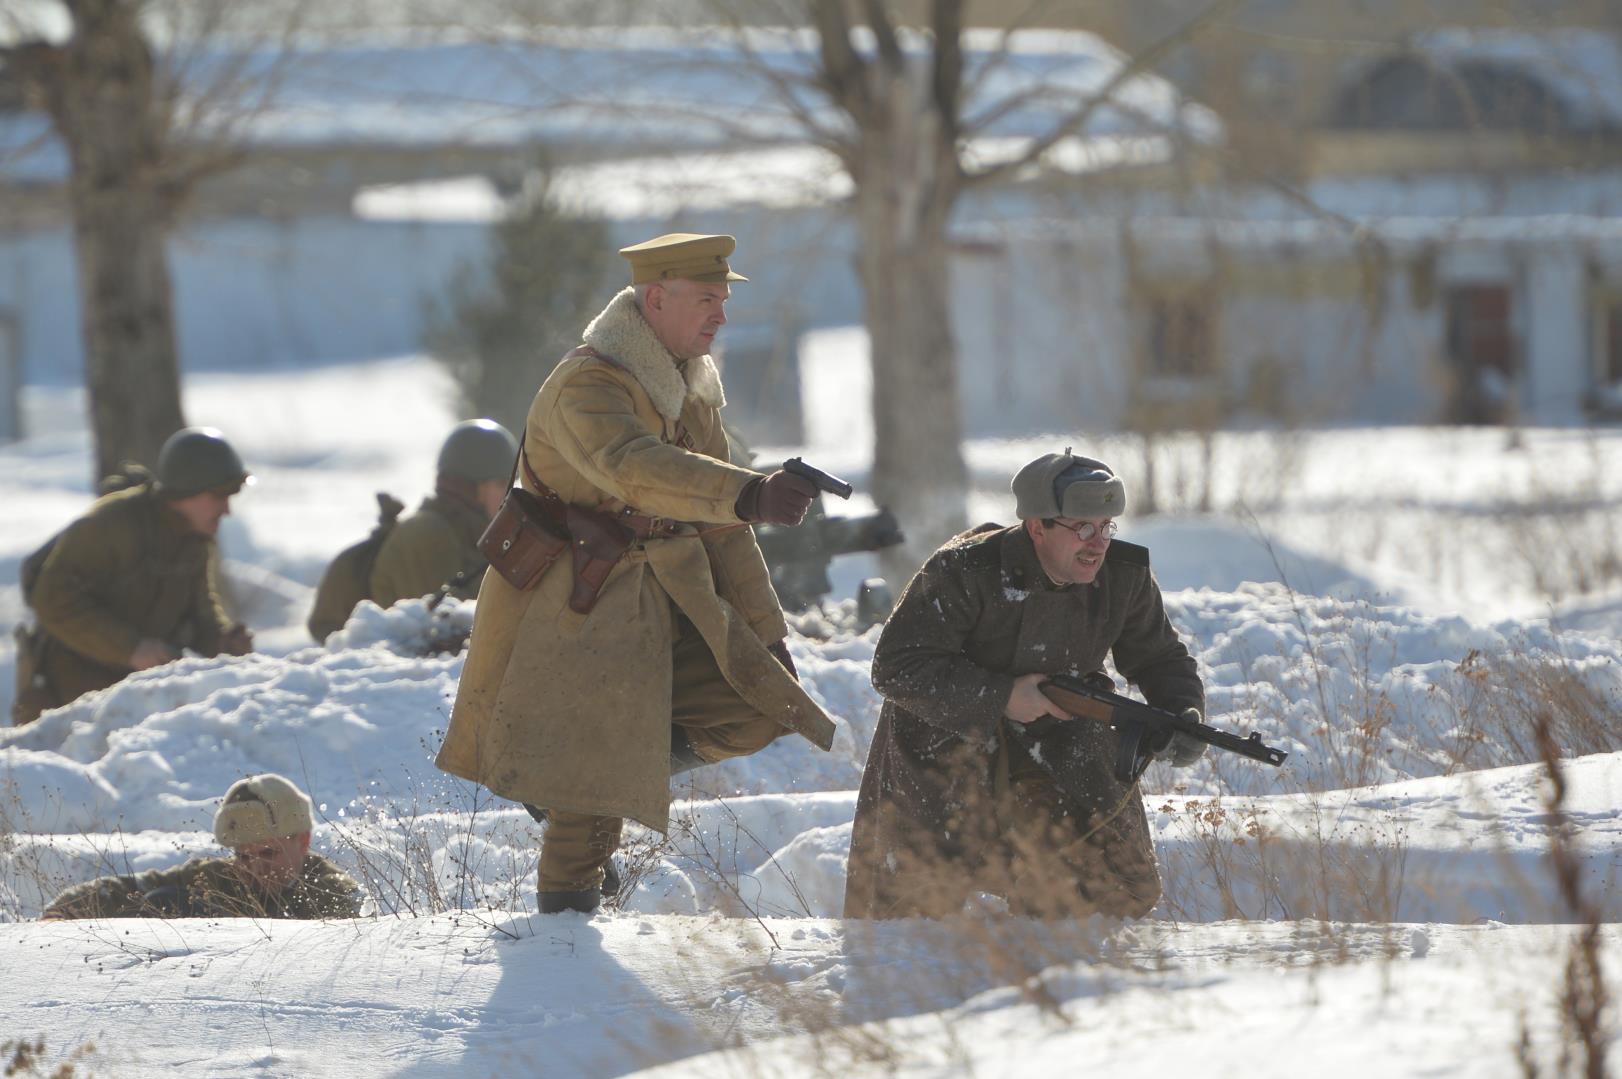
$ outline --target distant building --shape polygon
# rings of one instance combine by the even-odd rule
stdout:
[[[1239,423],[1571,423],[1622,416],[1622,46],[1614,35],[1569,30],[1542,34],[1435,30],[1401,49],[1348,64],[1340,86],[1322,97],[1327,111],[1295,150],[1308,175],[1283,189],[1241,182],[1094,192],[1064,219],[966,227],[954,272],[958,339],[964,355],[1000,359],[964,366],[968,429],[987,434],[1016,416],[1059,429],[1207,429]]]
[[[544,155],[560,201],[608,220],[616,240],[627,243],[677,228],[735,233],[749,285],[739,288],[724,346],[735,362],[727,377],[734,421],[750,436],[779,441],[799,427],[797,338],[806,329],[859,323],[864,316],[853,261],[856,239],[842,206],[849,184],[831,154],[799,143],[792,118],[720,58],[714,42],[622,33],[585,35],[568,47],[524,49],[477,43],[323,48],[299,58],[273,108],[248,120],[245,164],[204,184],[191,199],[169,245],[183,369],[269,369],[418,351],[427,314],[459,267],[482,259],[491,223],[522,191]],[[43,117],[0,95],[0,315],[11,312],[21,376],[30,383],[75,383],[82,369],[75,261],[61,190],[67,164]],[[1113,153],[1090,154],[1081,137],[1062,145],[1090,169],[1126,158],[1165,157],[1169,141],[1153,132],[1187,105],[1164,82],[1145,75],[1130,85],[1133,113],[1102,109],[1093,126]],[[1013,53],[987,73],[992,90],[1000,80],[1070,90],[1107,81],[1123,58],[1094,36],[1045,34],[1031,51]],[[1038,95],[986,131],[992,141],[1027,136],[1048,119]],[[1003,211],[999,203],[965,200],[965,221]],[[730,141],[692,117],[730,120]],[[773,62],[791,63],[787,36]]]

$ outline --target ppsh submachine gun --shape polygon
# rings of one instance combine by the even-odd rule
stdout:
[[[1244,737],[1154,707],[1097,686],[1079,678],[1055,674],[1039,687],[1046,697],[1073,718],[1065,721],[1045,717],[1028,726],[1030,735],[1039,738],[1074,721],[1090,720],[1108,724],[1117,733],[1117,748],[1112,770],[1116,779],[1128,783],[1138,778],[1153,756],[1155,750],[1166,745],[1174,734],[1183,734],[1215,748],[1277,767],[1282,766],[1288,754],[1283,750],[1264,744],[1258,732]]]
[[[834,557],[860,552],[873,552],[902,543],[904,538],[895,515],[884,507],[872,514],[844,517],[828,516],[820,498],[813,502],[802,525],[791,527],[756,525],[755,533],[783,609],[797,614],[814,606],[834,589],[827,573]],[[820,490],[848,500],[853,490],[852,485],[794,457],[783,463],[784,470],[808,479]],[[882,581],[869,580],[862,583],[879,620],[889,611],[888,591]],[[884,597],[870,594],[882,588]]]

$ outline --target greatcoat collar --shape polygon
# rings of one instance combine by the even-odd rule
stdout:
[[[670,421],[679,419],[685,400],[691,398],[704,405],[719,408],[726,404],[719,372],[708,353],[685,361],[678,360],[661,344],[635,303],[635,289],[628,287],[615,296],[608,305],[588,326],[583,336],[583,342],[628,370],[648,394],[661,416]]]

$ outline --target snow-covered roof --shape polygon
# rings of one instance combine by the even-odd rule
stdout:
[[[792,144],[690,154],[644,155],[555,168],[549,173],[548,194],[569,211],[612,220],[671,218],[680,214],[747,206],[781,209],[831,204],[849,197],[853,186],[835,153],[814,145]],[[487,179],[466,177],[453,180],[363,188],[353,200],[353,213],[362,219],[437,222],[493,221],[509,208]],[[1164,160],[1172,154],[1171,139],[1158,136],[1103,136],[1064,139],[1042,157],[1044,168],[1073,175]],[[1015,156],[1029,144],[1029,137],[969,140],[964,155],[982,167]]]
[[[1112,235],[1129,226],[1137,236],[1169,240],[1215,239],[1233,247],[1311,245],[1326,250],[1367,237],[1398,245],[1459,241],[1585,243],[1622,243],[1622,169],[1582,173],[1487,176],[1472,174],[1433,174],[1403,179],[1387,177],[1333,177],[1314,182],[1292,196],[1265,188],[1206,189],[1193,202],[1173,202],[1152,194],[1104,195],[1061,220],[1049,216],[1012,222],[968,224],[954,230],[962,239],[1032,238],[1099,233]]]
[[[615,153],[651,149],[687,151],[750,142],[804,141],[803,116],[836,131],[845,120],[810,87],[815,54],[805,34],[752,34],[747,40],[752,70],[735,40],[718,31],[699,36],[585,32],[521,41],[461,41],[307,46],[290,56],[250,55],[247,81],[274,74],[280,85],[273,102],[238,119],[247,140],[262,144],[608,144]],[[966,114],[981,136],[1000,139],[1029,138],[1045,133],[1118,73],[1126,58],[1095,35],[1042,33],[1014,35],[1003,48],[1000,36],[969,35]],[[1121,107],[1101,107],[1080,135],[1152,135],[1173,127],[1203,139],[1219,138],[1221,126],[1210,111],[1188,103],[1172,85],[1150,74],[1129,79],[1114,95]],[[32,144],[42,122],[33,114],[0,115],[0,177],[60,176],[65,164],[59,152],[30,163],[5,150]],[[192,62],[185,76],[199,86],[242,58],[215,53]],[[799,100],[790,106],[772,81],[799,86]]]

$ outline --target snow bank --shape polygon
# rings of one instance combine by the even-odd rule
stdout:
[[[536,828],[525,813],[433,767],[452,704],[463,654],[439,651],[468,632],[473,605],[451,600],[432,611],[420,600],[383,610],[365,603],[326,647],[236,659],[189,659],[137,675],[0,737],[0,823],[20,835],[8,869],[13,912],[36,910],[54,888],[121,867],[148,868],[212,850],[209,828],[219,795],[239,776],[269,769],[292,776],[311,792],[318,809],[317,844],[365,880],[379,910],[400,912],[475,906],[521,909],[532,902]],[[1168,878],[1166,911],[1189,919],[1277,916],[1305,901],[1286,866],[1332,853],[1349,860],[1413,848],[1454,827],[1437,851],[1459,846],[1458,821],[1471,819],[1458,784],[1432,794],[1380,786],[1530,759],[1526,715],[1547,699],[1597,714],[1565,719],[1572,731],[1608,730],[1608,705],[1622,690],[1621,642],[1531,627],[1481,627],[1411,611],[1298,596],[1279,586],[1250,585],[1233,592],[1191,591],[1170,594],[1168,609],[1200,661],[1215,725],[1262,734],[1291,753],[1280,770],[1212,752],[1191,769],[1152,768],[1145,785]],[[630,911],[694,913],[707,910],[833,916],[840,911],[854,795],[881,703],[867,680],[877,629],[822,641],[796,636],[790,645],[808,690],[837,720],[834,750],[826,754],[788,737],[761,753],[692,773],[680,788],[669,839],[631,827],[624,854]],[[1411,916],[1441,919],[1552,905],[1505,897],[1493,878],[1504,857],[1531,878],[1547,841],[1509,850],[1482,831],[1477,854],[1448,869],[1459,878],[1432,904],[1395,904]],[[1501,791],[1477,817],[1502,830],[1504,813],[1541,820],[1535,769],[1521,769],[1513,798]],[[1596,843],[1596,872],[1614,876],[1614,838],[1590,809],[1610,804],[1595,796],[1584,820]],[[1263,829],[1271,846],[1237,850],[1247,827]],[[1226,852],[1221,866],[1205,865],[1213,848]]]
[[[17,830],[50,833],[207,829],[219,794],[241,775],[272,769],[296,778],[337,818],[351,805],[468,809],[472,795],[431,765],[452,705],[463,656],[432,651],[468,632],[472,605],[451,600],[434,612],[415,600],[385,611],[366,603],[327,647],[237,659],[188,659],[140,674],[49,714],[27,729],[0,731],[2,803]],[[1248,585],[1235,592],[1187,591],[1168,596],[1169,612],[1201,664],[1212,724],[1261,735],[1291,752],[1285,768],[1274,769],[1212,752],[1191,770],[1152,772],[1148,788],[1211,794],[1321,790],[1402,780],[1526,760],[1527,733],[1512,726],[1533,703],[1514,697],[1511,686],[1561,685],[1599,728],[1622,691],[1622,644],[1612,639],[1556,633],[1546,627],[1478,627],[1460,619],[1296,595],[1278,586]],[[825,754],[798,738],[784,738],[762,753],[695,773],[699,793],[711,796],[852,790],[857,786],[881,703],[867,679],[878,628],[825,642],[796,637],[790,647],[809,691],[837,720],[834,750]]]

